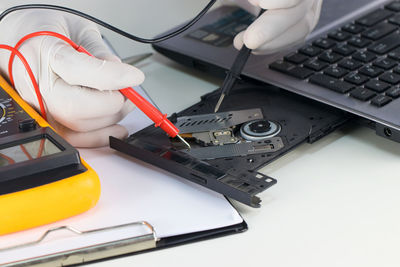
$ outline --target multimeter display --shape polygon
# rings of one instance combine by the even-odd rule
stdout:
[[[43,138],[42,139],[33,141],[27,143],[14,146],[3,149],[0,150],[0,167],[18,163],[51,155],[62,152],[53,142],[52,143],[49,139]]]
[[[42,127],[12,98],[0,86],[0,195],[27,189],[46,184],[76,175],[85,172],[86,168],[81,163],[78,151],[59,136],[49,127]]]

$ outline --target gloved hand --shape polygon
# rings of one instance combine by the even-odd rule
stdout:
[[[144,79],[144,74],[139,70],[129,65],[121,63],[120,59],[112,54],[102,40],[99,30],[94,24],[76,16],[56,11],[30,10],[11,13],[0,22],[0,44],[7,44],[13,46],[25,35],[39,31],[53,31],[66,36],[89,51],[94,57],[78,52],[63,41],[53,37],[43,36],[29,40],[20,48],[20,52],[25,56],[37,79],[45,105],[49,123],[68,141],[74,146],[83,147],[107,146],[109,135],[121,138],[127,136],[127,130],[117,123],[133,109],[134,105],[116,90],[141,84]],[[39,111],[39,106],[36,94],[29,78],[20,60],[16,57],[14,61],[13,73],[15,82],[15,87],[23,99]],[[0,69],[3,75],[8,76],[8,61],[10,53],[0,51]]]
[[[307,36],[314,28],[318,21],[322,4],[322,0],[224,0],[228,4],[234,3],[254,14],[259,14],[260,8],[268,9],[264,14],[255,21],[244,31],[238,34],[234,40],[234,46],[238,49],[242,48],[243,43],[249,48],[254,50],[253,53],[258,54],[270,54],[288,48],[304,41]]]

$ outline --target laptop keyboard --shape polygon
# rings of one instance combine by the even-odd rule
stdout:
[[[297,51],[269,65],[270,68],[294,77],[339,93],[363,102],[367,102],[376,107],[382,107],[400,99],[400,67],[398,63],[400,59],[400,1],[395,1],[391,3],[329,33],[324,37],[304,46]]]

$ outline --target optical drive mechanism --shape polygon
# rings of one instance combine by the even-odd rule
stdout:
[[[270,121],[264,118],[261,109],[251,109],[228,112],[213,113],[209,114],[190,116],[178,117],[176,124],[182,135],[185,138],[191,143],[192,149],[186,153],[199,159],[204,160],[251,155],[251,154],[275,152],[284,147],[284,145],[281,137],[275,137],[280,131],[281,127],[278,123]]]
[[[275,179],[261,173],[257,171],[267,164],[293,149],[303,142],[313,142],[333,131],[346,122],[348,118],[344,113],[301,97],[290,94],[271,86],[257,86],[248,84],[236,86],[226,101],[221,105],[220,112],[214,113],[214,108],[219,96],[218,90],[202,97],[200,102],[179,113],[172,115],[170,119],[180,131],[180,135],[190,144],[192,150],[187,150],[181,143],[169,138],[159,129],[152,127],[148,127],[130,136],[124,140],[110,137],[110,144],[112,148],[159,167],[252,207],[260,207],[261,199],[257,195],[277,183]]]

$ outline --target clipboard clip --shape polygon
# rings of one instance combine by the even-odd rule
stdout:
[[[64,252],[60,252],[39,257],[10,263],[3,266],[12,266],[15,264],[19,264],[33,266],[65,266],[83,263],[102,259],[154,248],[156,248],[156,244],[158,240],[154,227],[149,223],[145,221],[139,221],[130,223],[106,227],[83,231],[70,226],[62,226],[49,229],[41,236],[37,240],[9,247],[1,248],[0,252],[28,247],[37,245],[43,242],[51,233],[61,231],[68,231],[76,235],[82,236],[91,234],[100,233],[108,231],[131,227],[143,227],[149,232],[142,235],[130,237],[114,241],[102,243],[80,248],[71,250]]]

